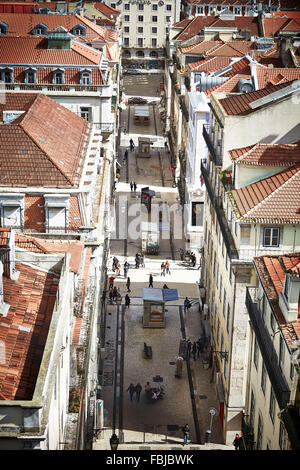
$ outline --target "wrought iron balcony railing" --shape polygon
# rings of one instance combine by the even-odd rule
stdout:
[[[222,166],[222,157],[215,148],[214,142],[213,141],[209,132],[210,128],[209,124],[204,124],[203,127],[203,135],[211,156],[216,166]]]
[[[221,198],[216,195],[213,188],[209,177],[209,173],[201,161],[201,171],[205,184],[211,203],[215,210],[220,229],[222,233],[227,252],[230,259],[239,259],[238,251],[235,244],[228,222],[225,216],[224,211],[221,205]]]
[[[254,331],[269,378],[280,409],[285,408],[289,402],[290,396],[290,390],[286,380],[279,366],[278,357],[273,342],[260,313],[256,300],[257,288],[246,287],[246,305],[249,315],[252,327]]]

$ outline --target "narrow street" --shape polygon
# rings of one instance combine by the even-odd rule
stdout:
[[[118,163],[120,167],[120,180],[116,185],[115,200],[116,230],[110,241],[110,255],[107,274],[115,277],[115,286],[120,289],[122,305],[111,305],[107,299],[105,314],[105,351],[103,355],[102,394],[104,402],[104,428],[94,446],[95,450],[109,448],[109,440],[114,429],[120,440],[120,449],[148,449],[161,448],[182,449],[183,437],[181,428],[188,422],[190,429],[190,444],[186,448],[205,443],[205,431],[210,427],[211,417],[208,411],[211,407],[218,408],[214,387],[210,382],[211,371],[201,357],[195,361],[192,357],[184,361],[182,378],[175,377],[175,360],[179,353],[180,341],[186,339],[196,342],[203,333],[196,282],[200,279],[199,262],[194,268],[180,260],[180,248],[185,248],[181,212],[177,188],[173,186],[170,152],[166,148],[160,120],[158,106],[150,104],[150,125],[136,124],[134,120],[134,105],[129,105],[121,112],[121,144],[118,154]],[[145,267],[135,268],[135,255],[142,252],[142,244],[139,232],[140,224],[135,227],[140,208],[141,189],[146,186],[155,192],[152,202],[151,211],[161,206],[170,208],[174,215],[162,220],[160,227],[158,255],[145,255]],[[179,299],[166,304],[166,328],[143,328],[143,288],[148,286],[150,272],[153,276],[153,288],[162,288],[166,283],[169,289],[177,289]],[[144,387],[147,382],[152,386],[162,385],[165,393],[164,398],[154,403],[147,403]],[[130,94],[134,95],[133,78],[140,96],[156,97],[157,79],[151,84],[147,82],[147,95],[142,94],[138,77],[130,77]],[[139,157],[138,140],[141,136],[151,138],[150,158]],[[127,290],[123,268],[125,260],[131,265],[128,274],[131,282],[130,307],[125,308],[124,301]],[[216,417],[212,424],[212,446],[223,444],[219,421]],[[143,388],[139,403],[134,395],[131,403],[128,386],[139,382]],[[120,276],[112,271],[112,260],[115,255],[121,263]],[[161,275],[161,263],[168,260],[170,264],[170,274]],[[146,360],[143,353],[144,343],[152,347],[152,358]],[[187,296],[193,304],[188,312],[184,313],[183,303]],[[130,190],[130,180],[137,183],[136,192]],[[129,142],[132,137],[136,148],[131,152]],[[146,210],[138,220],[147,220]],[[128,158],[124,161],[124,152],[128,149]],[[200,253],[196,253],[198,262]]]

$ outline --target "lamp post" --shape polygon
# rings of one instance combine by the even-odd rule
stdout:
[[[110,439],[110,446],[112,451],[116,451],[118,447],[119,443],[119,440],[117,436],[114,431]]]

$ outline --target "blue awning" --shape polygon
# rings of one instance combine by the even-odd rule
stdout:
[[[164,301],[172,301],[177,300],[179,299],[177,289],[163,289],[163,295]]]

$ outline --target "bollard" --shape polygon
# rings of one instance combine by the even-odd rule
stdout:
[[[205,437],[205,442],[208,443],[210,442],[211,432],[211,430],[206,430]]]

